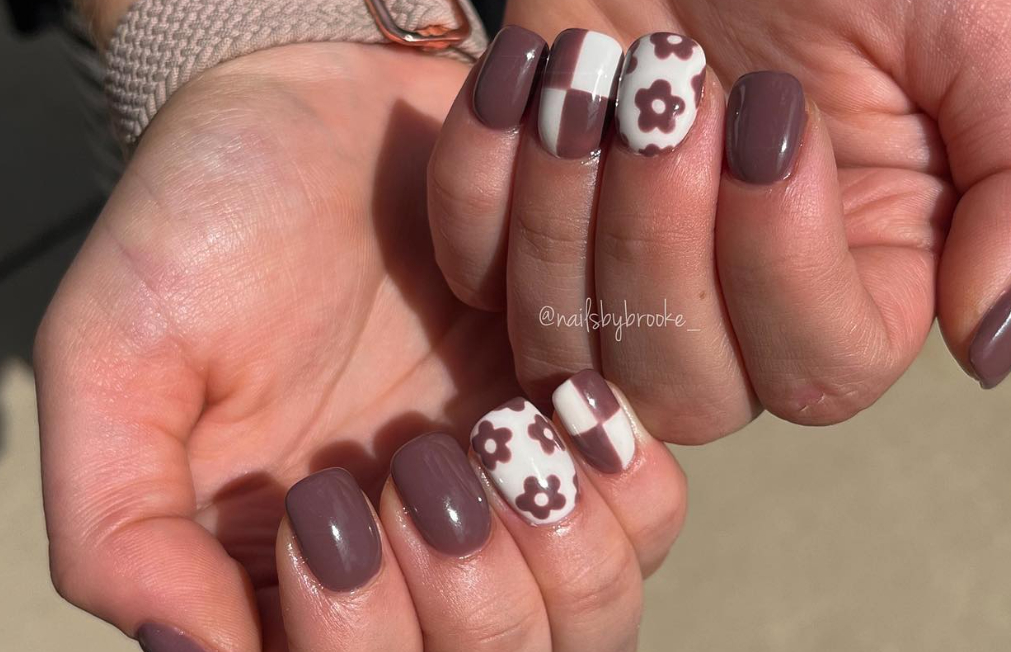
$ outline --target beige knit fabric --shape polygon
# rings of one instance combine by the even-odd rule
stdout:
[[[183,84],[217,64],[267,48],[288,44],[325,41],[375,43],[385,42],[363,0],[138,0],[125,15],[114,35],[106,56],[106,86],[117,134],[128,146],[135,143],[158,111]],[[386,0],[386,5],[398,25],[408,31],[431,25],[456,26],[452,9],[445,0]],[[473,28],[469,38],[457,48],[444,51],[446,55],[474,62],[487,45],[487,39],[476,12],[468,0],[460,0]]]

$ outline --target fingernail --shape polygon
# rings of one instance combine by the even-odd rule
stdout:
[[[540,98],[539,129],[541,140],[547,151],[560,158],[575,159],[587,157],[599,149],[611,102],[614,96],[618,70],[622,55],[622,48],[618,42],[606,35],[581,29],[570,29],[560,33],[552,46],[545,71]]]
[[[485,125],[494,129],[510,129],[519,125],[526,109],[538,70],[547,48],[545,41],[536,34],[517,26],[507,26],[498,33],[489,48],[476,81],[473,96],[473,107],[476,115]]]
[[[349,591],[363,585],[375,575],[379,568],[381,557],[381,546],[378,528],[364,496],[353,477],[345,469],[331,468],[310,475],[293,486],[286,496],[286,508],[295,537],[307,565],[323,586],[332,591]]]
[[[654,33],[640,38],[631,47],[626,57],[618,92],[616,113],[620,140],[632,151],[648,156],[671,151],[684,140],[695,121],[701,102],[706,71],[706,61],[703,49],[690,38],[670,33]]]
[[[203,648],[181,631],[173,627],[152,623],[145,623],[136,631],[136,638],[143,652],[206,652]]]
[[[789,73],[765,71],[744,75],[735,84],[728,99],[726,145],[728,165],[733,175],[742,181],[755,184],[771,184],[786,178],[791,173],[807,119],[804,92],[801,83]]]
[[[470,465],[464,452],[453,438],[444,433],[431,433],[408,442],[394,455],[391,465],[392,476],[399,494],[420,533],[437,550],[447,555],[464,556],[481,548],[488,539],[491,523],[489,508],[481,484]]]
[[[529,402],[518,397],[484,416],[472,430],[471,441],[473,449],[502,496],[524,519],[533,524],[550,524],[559,521],[573,510],[578,496],[578,484],[574,463],[561,438],[550,421]]]
[[[556,410],[576,446],[593,467],[605,473],[617,473],[625,469],[630,464],[635,452],[635,439],[630,421],[606,381],[594,370],[584,370],[574,375],[555,390],[552,399]]]
[[[969,357],[970,363],[984,389],[996,388],[1011,372],[1011,291],[1007,291],[982,320],[978,330],[970,346]]]

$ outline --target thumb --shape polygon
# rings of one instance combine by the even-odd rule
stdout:
[[[152,334],[159,329],[137,317],[157,313],[142,290],[130,284],[130,274],[98,263],[116,259],[115,244],[93,234],[60,289],[38,334],[35,357],[38,391],[44,498],[53,584],[65,599],[139,639],[143,649],[152,651],[255,652],[260,649],[260,626],[250,580],[242,566],[226,552],[218,539],[196,521],[196,498],[185,445],[203,405],[204,386],[170,343]]]

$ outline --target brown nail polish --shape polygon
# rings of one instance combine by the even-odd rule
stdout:
[[[600,33],[579,29],[568,29],[559,34],[551,48],[541,89],[539,115],[539,131],[542,144],[548,152],[561,158],[572,159],[584,158],[599,150],[609,111],[616,92],[618,72],[622,57],[622,46],[612,38]]]
[[[969,357],[970,363],[984,389],[991,389],[996,387],[1011,374],[1011,290],[1000,298],[983,319],[970,346]]]
[[[420,533],[433,548],[447,555],[463,556],[476,551],[484,545],[490,533],[491,519],[485,494],[464,452],[453,438],[444,433],[431,433],[406,443],[394,456],[391,465],[392,476],[399,494]]]
[[[764,71],[745,75],[735,83],[728,100],[726,131],[726,150],[728,166],[734,177],[751,184],[771,184],[789,177],[802,138],[807,119],[804,91],[799,81],[789,73]]]
[[[348,591],[362,586],[377,573],[381,559],[381,545],[379,531],[367,502],[354,478],[345,469],[331,468],[306,477],[291,488],[286,496],[286,509],[294,534],[306,563],[319,581],[330,591]]]
[[[595,370],[585,370],[576,374],[557,388],[552,398],[555,409],[583,457],[595,468],[604,473],[619,473],[631,464],[635,451],[635,438],[631,423],[608,384]]]
[[[145,623],[136,631],[136,638],[143,652],[206,652],[203,648],[181,631],[173,627],[152,623]]]
[[[545,57],[547,44],[539,35],[517,26],[507,26],[500,31],[489,48],[475,83],[473,98],[473,107],[476,115],[485,125],[494,129],[511,129],[519,125],[527,107],[538,70]]]

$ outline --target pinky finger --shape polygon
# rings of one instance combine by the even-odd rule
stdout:
[[[276,552],[281,603],[290,652],[314,652],[319,650],[353,652],[377,650],[421,651],[421,633],[407,586],[374,512],[352,476],[344,469],[332,468],[310,475],[291,488],[286,499],[287,516],[282,523],[277,538]]]

